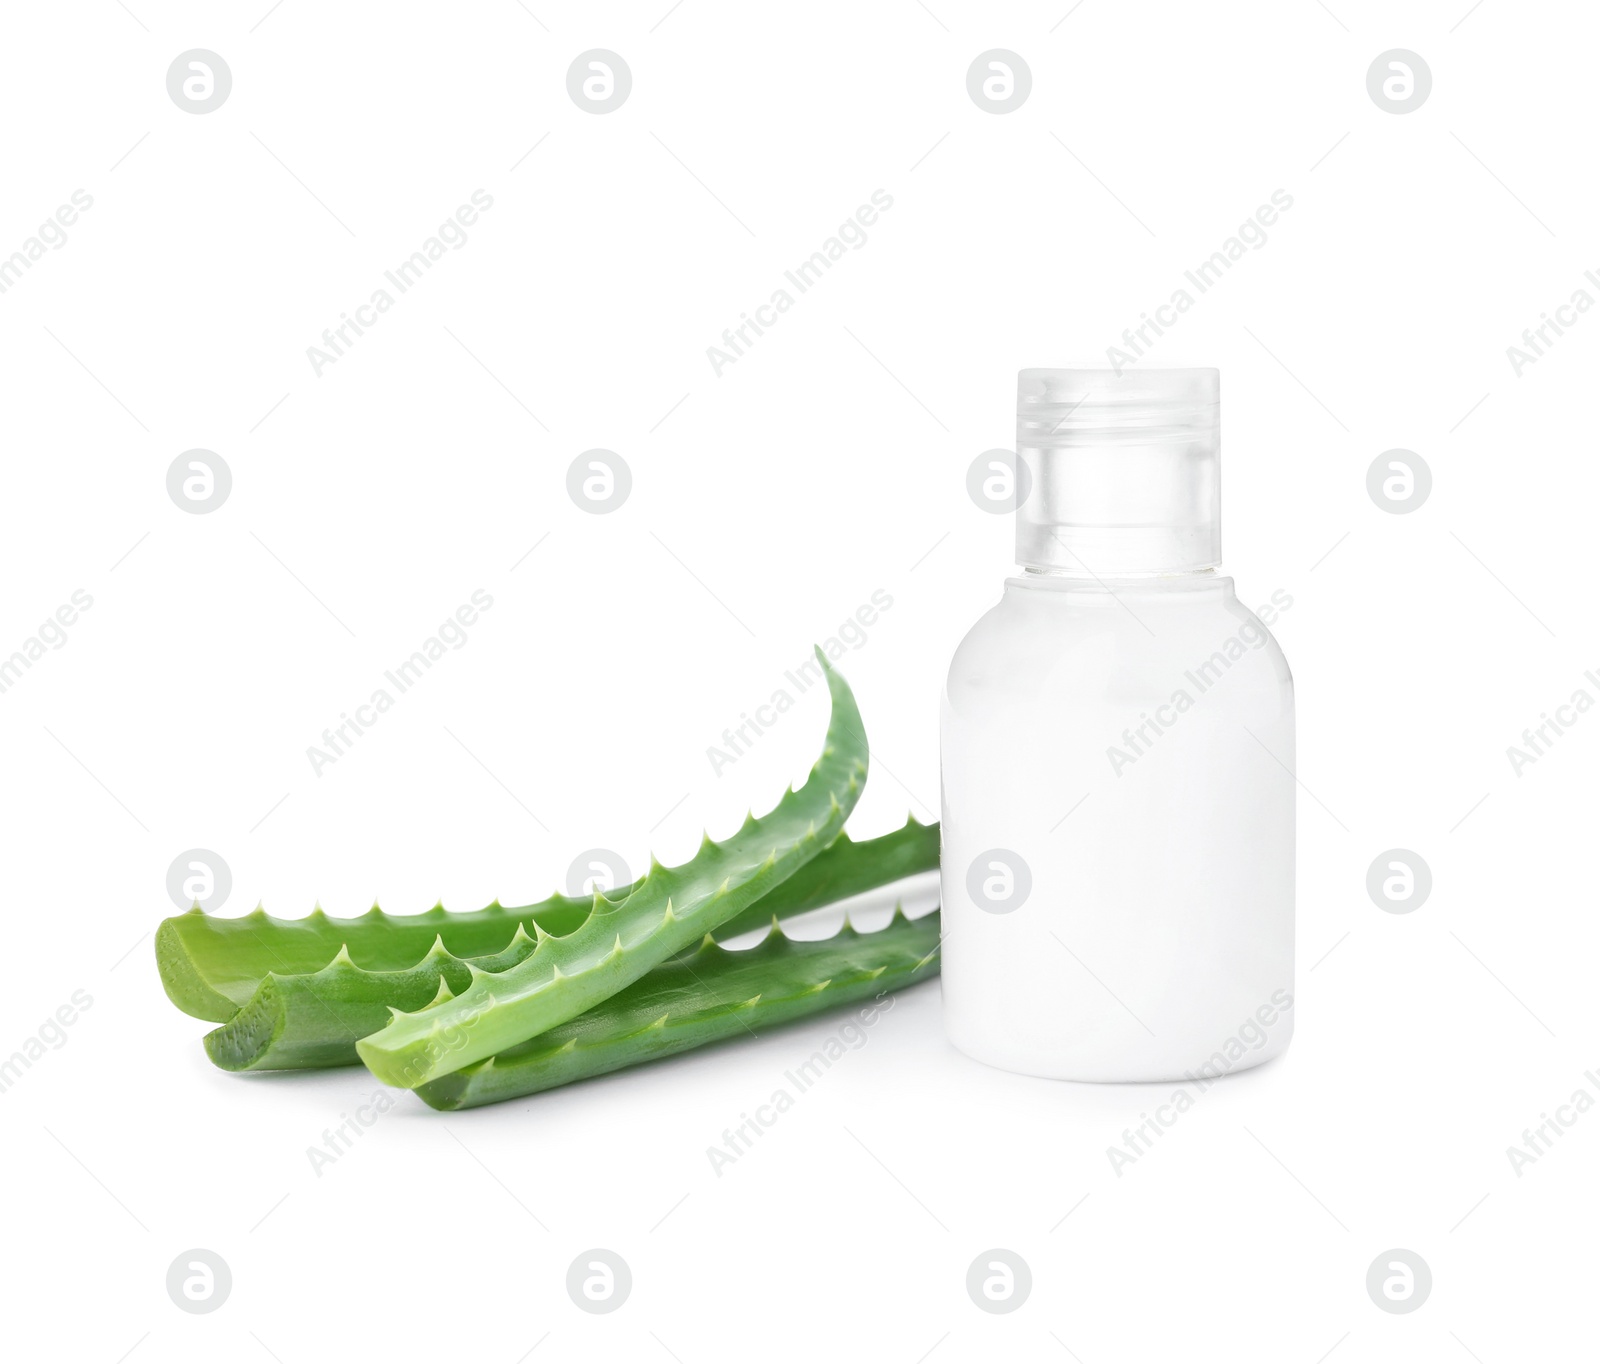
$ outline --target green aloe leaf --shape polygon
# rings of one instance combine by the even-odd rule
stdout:
[[[334,918],[319,909],[300,919],[276,918],[259,908],[242,917],[210,916],[197,907],[162,921],[154,937],[158,969],[166,993],[179,1010],[206,1021],[227,1022],[251,1000],[270,974],[283,977],[320,974],[342,953],[368,972],[404,972],[421,962],[439,939],[450,956],[464,961],[504,951],[518,930],[533,936],[538,928],[558,937],[572,932],[588,918],[593,898],[555,894],[540,903],[506,908],[497,901],[479,911],[446,911],[441,904],[422,914],[395,916],[374,908],[358,918]],[[843,833],[825,851],[720,929],[724,938],[765,926],[772,916],[788,917],[938,866],[939,826],[910,820],[900,831],[855,843]],[[639,883],[606,891],[608,900],[624,899]],[[436,991],[438,976],[434,974],[428,997]],[[397,1008],[416,1007],[396,998]]]
[[[277,919],[259,908],[243,917],[223,918],[206,914],[197,907],[161,922],[155,942],[159,973],[168,996],[183,1012],[209,1021],[225,1022],[247,1004],[268,975],[291,976],[319,972],[343,950],[371,971],[396,971],[414,966],[440,937],[451,954],[465,959],[503,950],[518,928],[532,935],[535,925],[556,936],[572,932],[589,916],[593,897],[556,895],[535,905],[505,908],[497,902],[480,911],[448,912],[440,905],[420,915],[392,916],[377,907],[357,918],[332,918],[319,909],[303,919]],[[623,897],[634,889],[630,885],[607,894]]]
[[[804,865],[739,915],[722,925],[715,936],[724,941],[740,933],[765,926],[771,919],[791,917],[938,867],[941,831],[937,822],[923,825],[910,816],[904,826],[885,835],[854,842],[848,832],[841,834],[823,853]]]
[[[323,921],[362,928],[354,943],[342,943],[320,969],[309,972],[269,972],[240,1009],[204,1039],[208,1055],[221,1069],[250,1070],[326,1067],[358,1063],[356,1042],[388,1024],[391,1008],[413,1013],[437,1000],[441,981],[452,995],[469,989],[472,969],[497,973],[521,962],[535,950],[537,940],[517,917],[500,952],[464,959],[451,951],[447,920],[473,916],[446,916],[425,955],[411,958],[401,970],[371,970],[365,965],[380,949],[394,955],[381,926],[367,931],[368,919]],[[825,851],[715,931],[723,939],[937,867],[939,826],[921,824],[911,818],[899,831],[857,842],[842,833]],[[589,910],[585,900],[582,913],[565,931],[578,927]],[[540,915],[538,925],[550,932],[550,919]]]
[[[520,963],[496,974],[470,967],[467,990],[412,1013],[398,1011],[387,1026],[356,1044],[362,1060],[384,1082],[410,1089],[520,1043],[583,1012],[736,915],[821,852],[840,833],[861,792],[867,773],[868,749],[857,705],[849,687],[817,651],[831,694],[832,712],[823,751],[802,788],[787,791],[774,809],[759,820],[752,816],[731,837],[715,844],[707,838],[691,861],[672,869],[656,863],[628,897],[617,903],[597,895],[587,920],[564,937],[538,933],[536,949]]]
[[[847,923],[837,935],[818,941],[796,941],[784,935],[774,919],[771,934],[757,947],[732,952],[706,937],[699,948],[661,965],[598,1006],[506,1051],[421,1085],[416,1093],[435,1109],[455,1110],[521,1097],[728,1038],[739,1038],[847,1003],[878,999],[937,972],[940,924],[937,911],[911,922],[898,909],[887,929],[862,935]]]
[[[537,946],[519,923],[510,944],[500,953],[462,960],[448,951],[440,937],[422,958],[404,970],[375,972],[356,965],[344,948],[318,972],[266,976],[244,1007],[203,1039],[208,1056],[220,1068],[233,1071],[319,1068],[359,1063],[356,1041],[385,1027],[396,1010],[412,1012],[470,987],[472,970],[499,971],[523,961]]]

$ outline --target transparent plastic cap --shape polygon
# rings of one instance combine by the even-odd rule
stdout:
[[[1016,526],[1016,561],[1025,567],[1100,577],[1199,571],[1220,565],[1219,372],[1213,368],[1161,370],[1026,369],[1019,372],[1017,441],[1019,502]]]

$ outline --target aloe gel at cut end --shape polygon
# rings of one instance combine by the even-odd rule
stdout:
[[[1020,1073],[1089,1081],[1207,1080],[1269,1060],[1287,1048],[1293,1024],[1295,769],[1293,688],[1287,662],[1265,624],[1294,603],[1282,589],[1240,601],[1231,578],[1219,576],[1219,379],[1217,370],[1034,370],[1019,374],[1017,557],[1023,571],[958,646],[941,705],[943,969],[944,1021],[951,1043],[976,1060]]]

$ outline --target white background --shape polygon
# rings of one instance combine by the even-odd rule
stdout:
[[[986,1359],[1469,1360],[1557,1358],[1590,1331],[1597,1116],[1586,1115],[1518,1178],[1505,1154],[1596,1067],[1593,717],[1517,777],[1505,749],[1600,667],[1588,566],[1596,495],[1592,313],[1518,378],[1505,351],[1600,268],[1592,155],[1597,17],[1585,6],[1446,3],[1056,4],[566,5],[210,5],[133,1],[7,8],[0,74],[6,150],[0,252],[13,252],[80,187],[94,205],[0,297],[5,446],[0,655],[17,648],[79,588],[94,605],[0,700],[8,951],[0,1055],[19,1047],[77,989],[94,1004],[0,1100],[5,1156],[5,1330],[19,1353],[87,1361],[440,1357],[482,1360]],[[214,848],[233,870],[227,912],[455,908],[542,897],[587,847],[678,861],[805,773],[826,719],[816,692],[718,776],[706,750],[879,588],[894,604],[844,662],[873,738],[873,778],[851,825],[861,835],[937,813],[937,694],[952,648],[1010,572],[1010,520],[975,508],[964,484],[977,453],[1011,444],[1018,367],[1104,363],[1105,351],[1280,188],[1294,206],[1149,357],[1223,369],[1225,558],[1250,606],[1285,588],[1296,602],[1276,628],[1299,683],[1299,1032],[1285,1060],[1216,1086],[1139,1162],[1116,1175],[1105,1153],[1169,1087],[1077,1087],[984,1070],[945,1044],[936,983],[916,989],[720,1178],[705,1153],[834,1029],[837,1017],[542,1097],[446,1118],[404,1096],[320,1178],[305,1153],[374,1089],[363,1070],[249,1079],[216,1072],[158,984],[150,943],[178,852]],[[495,600],[468,638],[320,777],[305,751],[478,588]],[[719,378],[704,352],[880,188],[894,204],[825,279]],[[480,187],[495,202],[448,257],[319,378],[307,351]],[[585,1316],[564,1291],[568,1263],[595,1245],[627,1259],[635,1288],[614,1315]],[[181,1314],[164,1291],[167,1265],[192,1246],[223,1256],[235,1287],[215,1314]],[[1415,1314],[1380,1313],[1365,1293],[1367,1265],[1391,1246],[1424,1256],[1435,1287]],[[1371,860],[1393,846],[1425,857],[1435,889],[1415,914],[1380,913],[1363,885]],[[963,1287],[969,1263],[993,1246],[1026,1258],[1034,1292],[1013,1315],[980,1313]],[[1421,453],[1435,480],[1421,511],[1386,515],[1365,492],[1368,464],[1395,446]],[[196,446],[224,456],[234,487],[220,511],[188,516],[166,494],[168,464]],[[181,112],[164,87],[172,58],[196,46],[223,54],[234,89],[213,114]],[[567,497],[567,466],[596,446],[626,458],[634,490],[620,511],[596,517]],[[566,93],[568,64],[595,46],[626,58],[634,90],[614,114],[586,114]],[[1024,56],[1034,88],[1016,113],[986,114],[966,94],[968,65],[995,46]],[[1368,65],[1395,46],[1420,52],[1434,73],[1428,102],[1398,117],[1368,98]]]

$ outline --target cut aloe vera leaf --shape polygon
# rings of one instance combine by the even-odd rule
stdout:
[[[439,937],[424,957],[405,970],[374,972],[357,966],[343,949],[321,971],[265,977],[244,1007],[203,1039],[208,1056],[220,1068],[231,1071],[321,1068],[359,1063],[355,1042],[387,1025],[395,1010],[418,1010],[470,987],[472,970],[501,971],[523,960],[535,950],[536,942],[518,923],[511,942],[500,953],[463,960],[450,953]]]
[[[418,915],[391,916],[376,908],[357,918],[332,918],[319,909],[300,919],[275,918],[259,908],[244,917],[218,918],[195,908],[161,922],[155,940],[158,968],[167,995],[183,1012],[209,1021],[226,1022],[248,1004],[267,976],[313,975],[327,968],[341,952],[364,969],[375,972],[404,971],[419,963],[438,938],[452,956],[464,960],[502,952],[519,930],[534,935],[535,925],[558,937],[571,932],[587,919],[593,897],[556,894],[537,904],[504,908],[498,901],[480,911],[447,911],[440,905]],[[909,820],[905,826],[886,835],[855,842],[844,832],[823,853],[719,930],[723,938],[764,927],[775,914],[782,919],[938,866],[938,825]],[[605,892],[609,900],[625,899],[638,882]]]
[[[472,968],[496,973],[523,961],[537,945],[518,920],[509,943],[499,953],[462,959],[450,952],[442,930],[425,956],[398,971],[369,971],[344,947],[317,972],[268,974],[242,1008],[203,1040],[209,1057],[221,1068],[233,1071],[327,1067],[359,1063],[355,1042],[387,1025],[391,1008],[414,1013],[437,999],[441,980],[453,995],[469,988]],[[723,939],[937,867],[938,827],[909,822],[887,835],[855,842],[843,833],[810,863],[715,931]],[[542,914],[537,922],[548,931],[550,922]]]
[[[539,904],[510,908],[494,903],[480,911],[448,912],[440,904],[423,914],[392,916],[377,907],[357,918],[332,918],[319,909],[303,919],[277,919],[259,908],[244,917],[224,918],[207,915],[197,907],[160,923],[155,941],[159,973],[169,998],[182,1012],[211,1021],[227,1021],[250,1000],[269,973],[286,976],[316,973],[328,966],[341,951],[371,971],[398,971],[415,965],[439,938],[456,958],[475,957],[503,950],[519,928],[532,935],[536,925],[552,935],[570,933],[588,918],[593,897],[556,894]],[[626,897],[633,885],[607,893],[614,897]]]
[[[587,1010],[736,915],[822,851],[840,833],[863,788],[868,768],[868,749],[860,714],[850,688],[817,651],[831,694],[832,710],[822,753],[800,790],[790,789],[767,816],[749,818],[731,837],[715,844],[707,838],[691,860],[674,869],[655,864],[628,898],[616,903],[598,896],[585,924],[565,936],[539,935],[536,950],[519,964],[496,974],[469,967],[470,984],[464,992],[414,1013],[397,1012],[386,1027],[356,1044],[362,1060],[383,1082],[410,1089],[515,1045]]]
[[[243,917],[220,918],[195,908],[161,922],[154,939],[159,973],[169,999],[188,1015],[214,1022],[228,1022],[247,1005],[270,974],[285,977],[321,974],[340,954],[369,972],[410,972],[439,939],[452,957],[465,960],[503,952],[518,930],[533,936],[536,926],[557,937],[568,934],[585,922],[593,900],[557,893],[537,904],[505,908],[497,901],[480,911],[452,912],[438,905],[423,914],[395,916],[376,908],[357,918],[332,918],[319,909],[301,919],[280,919],[258,909]],[[775,914],[782,919],[938,866],[939,826],[909,819],[905,826],[886,835],[857,842],[844,832],[822,853],[718,930],[724,938],[764,927]],[[414,987],[389,1003],[402,1009],[416,1008]],[[624,899],[639,883],[606,891],[607,899]],[[439,980],[435,973],[425,994],[431,999]],[[345,1061],[324,1064],[355,1063],[353,1049]]]
[[[757,947],[734,951],[720,946],[707,936],[698,950],[666,962],[593,1009],[504,1052],[424,1084],[415,1091],[428,1105],[441,1110],[469,1108],[521,1097],[730,1038],[740,1038],[847,1003],[879,999],[938,972],[940,917],[936,911],[911,922],[898,910],[887,929],[860,934],[847,923],[837,935],[816,942],[788,939],[774,921],[770,935]]]

